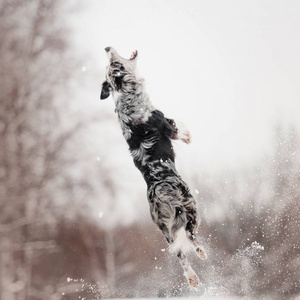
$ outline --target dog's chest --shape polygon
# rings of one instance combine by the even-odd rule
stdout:
[[[146,105],[144,101],[122,101],[122,99],[120,99],[120,100],[116,102],[116,108],[115,110],[118,115],[119,121],[125,138],[128,139],[130,138],[132,133],[130,127],[130,125],[134,125],[146,123],[151,115],[151,113],[150,108]]]

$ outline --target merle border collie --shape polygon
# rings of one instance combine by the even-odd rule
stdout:
[[[206,252],[199,244],[196,238],[196,233],[199,222],[196,203],[187,185],[179,175],[176,169],[174,160],[175,156],[171,140],[181,140],[186,143],[190,143],[190,136],[188,131],[177,127],[174,120],[166,118],[163,113],[152,106],[148,96],[144,91],[143,80],[136,75],[136,67],[138,52],[134,51],[129,59],[122,58],[111,46],[104,49],[108,54],[109,64],[106,70],[106,78],[102,85],[100,99],[107,99],[111,93],[115,102],[115,108],[123,134],[127,142],[135,165],[141,172],[147,185],[147,196],[150,207],[151,216],[154,222],[162,232],[170,246],[170,251],[176,254],[184,270],[185,275],[190,285],[196,289],[199,285],[199,281],[186,256],[186,252],[193,251],[203,260],[207,258]]]

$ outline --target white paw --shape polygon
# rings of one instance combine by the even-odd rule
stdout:
[[[202,247],[198,247],[196,250],[198,257],[202,259],[202,260],[206,260],[207,259],[207,255],[205,251]]]
[[[200,281],[199,280],[198,276],[195,274],[191,276],[188,279],[189,285],[195,289],[198,289]]]
[[[187,144],[189,144],[191,141],[191,136],[188,130],[185,126],[184,124],[179,122],[178,124],[177,122],[177,128],[178,130],[177,135],[178,139],[182,141]]]
[[[185,274],[186,277],[190,286],[196,289],[199,287],[200,282],[198,277],[191,267],[190,267],[188,271]]]

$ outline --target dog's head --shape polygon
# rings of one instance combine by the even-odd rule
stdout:
[[[118,54],[116,50],[111,47],[107,47],[105,50],[109,59],[109,64],[106,70],[106,79],[103,83],[101,92],[100,99],[104,99],[108,98],[111,92],[114,94],[114,92],[123,93],[135,93],[139,92],[141,84],[136,78],[136,73],[135,75],[137,59],[138,52],[134,51],[129,59],[125,59]]]

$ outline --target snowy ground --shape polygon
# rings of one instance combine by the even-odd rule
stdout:
[[[254,300],[254,298],[248,298],[230,297],[226,297],[222,296],[218,297],[219,296],[211,297],[207,297],[203,296],[205,297],[189,297],[171,298],[167,298],[170,300],[197,300],[195,299],[204,300],[238,300],[243,299],[252,300],[252,299]],[[160,298],[137,298],[133,299],[130,300],[153,300],[162,299]],[[127,299],[117,299],[120,300],[129,300]],[[116,298],[115,300],[117,300]]]

